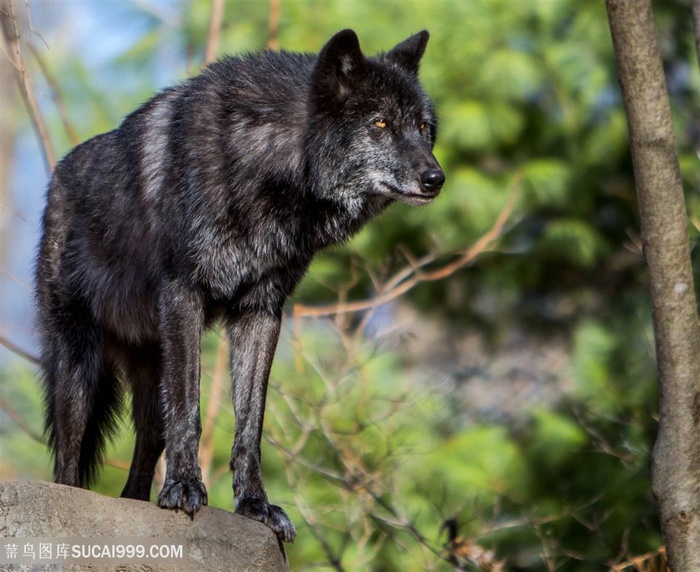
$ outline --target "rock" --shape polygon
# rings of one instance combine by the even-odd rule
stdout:
[[[272,531],[263,524],[220,509],[205,507],[191,520],[183,513],[161,509],[153,504],[135,500],[106,497],[92,491],[44,482],[0,482],[0,570],[87,572],[237,572],[288,571],[283,549]],[[51,550],[51,558],[40,558],[40,550]],[[17,555],[16,559],[8,559],[8,550],[12,553],[13,545]]]

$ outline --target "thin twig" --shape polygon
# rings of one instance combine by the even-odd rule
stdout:
[[[663,572],[670,572],[670,568],[668,568],[668,564],[665,547],[663,545],[655,551],[637,557],[631,558],[624,562],[611,566],[610,572],[622,572],[635,570],[640,571],[648,570],[650,572],[654,571]]]
[[[4,276],[19,286],[26,291],[31,293],[32,289],[29,285],[26,284],[21,280],[12,274],[5,270],[0,270],[0,275]]]
[[[41,444],[47,444],[41,434],[37,433],[7,401],[0,396],[0,409],[2,409],[31,439]]]
[[[211,485],[209,478],[211,474],[213,453],[213,443],[214,421],[219,412],[224,379],[225,375],[228,351],[228,344],[226,339],[222,337],[219,342],[217,352],[215,368],[210,389],[210,396],[205,419],[202,431],[201,443],[199,452],[200,464],[206,487]]]
[[[1,202],[0,203],[0,211],[4,211],[10,215],[18,219],[24,223],[30,226],[34,226],[34,223],[32,222],[25,216],[17,210]]]
[[[32,27],[31,17],[30,0],[25,0],[25,14],[28,28],[30,36],[33,35],[39,38],[45,46],[47,48],[49,48],[48,44],[41,34],[40,34]]]
[[[301,515],[312,534],[318,542],[326,555],[329,565],[338,572],[346,571],[341,562],[342,552],[340,556],[336,555],[333,549],[321,531],[321,527],[317,524],[308,508],[300,502],[300,497],[294,494],[294,500]]]
[[[213,62],[216,58],[219,45],[224,12],[224,0],[213,0],[207,40],[205,49],[204,60],[202,66],[203,67]]]
[[[280,0],[270,0],[269,5],[268,41],[267,44],[268,49],[273,50],[277,50],[279,46],[279,28],[280,6]]]
[[[46,64],[45,60],[33,43],[28,42],[27,45],[38,64],[40,69],[50,88],[52,93],[54,102],[56,106],[65,131],[71,146],[77,146],[80,140],[69,119],[66,105],[60,88],[49,68]]]
[[[0,344],[17,355],[35,364],[39,365],[40,361],[37,357],[22,349],[9,340],[4,336],[0,334]]]
[[[693,0],[692,5],[692,9],[694,29],[695,41],[698,64],[700,65],[700,0]]]

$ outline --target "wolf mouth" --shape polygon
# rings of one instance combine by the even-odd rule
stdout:
[[[400,201],[410,205],[424,205],[429,203],[439,194],[439,190],[433,193],[427,192],[422,192],[418,193],[405,191],[401,189],[383,181],[379,181],[375,189],[378,193]]]

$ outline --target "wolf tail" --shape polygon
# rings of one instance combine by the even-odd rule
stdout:
[[[85,297],[87,269],[76,248],[68,249],[71,214],[68,210],[68,190],[61,182],[58,165],[48,191],[48,203],[42,223],[44,230],[36,263],[35,274],[37,311],[35,324],[40,344],[43,375],[45,414],[45,434],[54,459],[54,473],[56,482],[76,486],[88,486],[95,478],[108,440],[116,431],[121,399],[121,390],[112,365],[105,358],[104,329],[96,322],[89,300]]]
[[[65,358],[61,363],[45,363],[45,432],[54,460],[54,475],[56,482],[73,486],[87,487],[95,481],[102,463],[107,443],[116,433],[121,406],[122,396],[118,380],[114,374],[101,368],[92,375],[83,365],[75,367],[70,371],[65,371]]]

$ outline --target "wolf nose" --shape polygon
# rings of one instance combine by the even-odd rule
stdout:
[[[440,190],[445,181],[445,176],[443,171],[438,168],[433,168],[425,171],[420,174],[420,183],[423,190],[430,192],[436,192]]]

